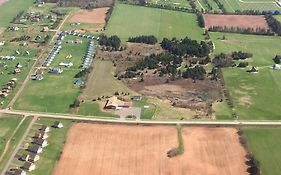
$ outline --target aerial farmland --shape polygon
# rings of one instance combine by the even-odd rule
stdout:
[[[280,102],[281,86],[281,1],[267,0],[187,0],[4,0],[0,1],[0,175],[83,175],[87,174],[102,175],[115,175],[119,174],[136,175],[177,175],[182,174],[203,175],[281,175],[280,145],[281,123]]]

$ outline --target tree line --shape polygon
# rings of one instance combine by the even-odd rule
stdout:
[[[265,18],[268,24],[272,31],[279,35],[280,37],[281,35],[281,23],[270,14],[266,15],[265,14]]]
[[[141,35],[143,36],[134,37],[130,37],[128,40],[128,42],[143,43],[147,44],[151,44],[153,45],[157,43],[157,39],[156,37],[152,35],[147,36]]]
[[[190,56],[203,57],[208,56],[208,55],[210,52],[210,48],[207,43],[203,41],[199,42],[198,42],[187,37],[186,38],[179,40],[178,41],[175,37],[171,40],[166,38],[163,39],[161,43],[161,47],[166,50],[173,54],[180,56],[188,55]]]
[[[119,37],[115,35],[113,36],[107,37],[107,36],[102,34],[101,36],[100,34],[99,43],[100,45],[104,46],[111,47],[116,50],[118,50],[119,49],[121,45],[121,41]]]
[[[218,26],[213,26],[209,28],[208,31],[217,32],[223,32],[234,33],[247,34],[270,35],[274,35],[274,34],[271,30],[263,28],[246,28],[234,27]]]
[[[226,67],[231,67],[236,66],[233,60],[244,60],[248,58],[253,57],[253,55],[252,53],[248,53],[240,51],[236,51],[229,54],[221,53],[215,56],[212,62],[214,65],[214,66],[219,68]],[[238,67],[247,67],[248,65],[248,63],[246,62],[241,62],[243,63],[239,63]]]

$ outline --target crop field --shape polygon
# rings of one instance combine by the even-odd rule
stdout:
[[[5,165],[5,164],[10,157],[17,144],[22,136],[24,132],[27,128],[31,120],[31,116],[24,119],[17,116],[7,115],[3,115],[1,119],[0,120],[0,165],[0,171],[2,170]]]
[[[164,37],[171,38],[175,37],[179,38],[183,38],[187,36],[193,39],[203,40],[203,30],[197,24],[196,14],[167,10],[159,9],[144,7],[128,5],[120,4],[116,4],[113,12],[105,31],[106,35],[118,35],[124,42],[130,37],[142,35],[153,35],[157,37],[161,41]]]
[[[254,128],[244,128],[243,130],[246,137],[249,145],[250,151],[252,151],[258,161],[259,161],[262,174],[263,175],[267,175],[280,174],[281,164],[281,152],[280,147],[281,141],[280,136],[281,132],[281,128],[256,128],[252,127]]]
[[[53,62],[50,66],[56,68],[60,62],[72,62],[74,66],[70,68],[63,68],[64,72],[58,75],[54,74],[48,74],[46,70],[43,81],[29,81],[20,97],[15,104],[15,108],[18,109],[35,111],[50,112],[69,113],[70,111],[69,105],[73,103],[75,99],[78,95],[80,91],[80,88],[75,86],[73,83],[76,78],[73,77],[80,71],[79,67],[82,62],[82,58],[86,51],[88,39],[82,39],[83,43],[81,44],[67,44],[66,41],[69,40],[74,40],[77,38],[72,36],[67,36],[63,42],[62,49]],[[71,59],[66,57],[72,55]]]
[[[220,0],[220,2],[224,5],[225,9],[229,12],[234,12],[238,10],[242,11],[245,10],[257,10],[261,11],[272,10],[280,10],[281,8],[276,4],[274,0],[267,0],[263,1],[257,0],[251,1],[253,0]]]
[[[156,126],[137,126],[115,125],[104,125],[80,123],[81,124],[74,124],[70,130],[67,139],[63,152],[53,175],[80,174],[99,174],[101,175],[122,174],[199,174],[246,175],[245,155],[245,151],[240,144],[235,129],[229,128],[183,128],[182,134],[185,148],[185,152],[180,156],[172,158],[168,158],[166,154],[167,152],[178,145],[177,132],[176,127]],[[235,161],[235,166],[232,165]]]
[[[1,5],[0,4],[0,9],[2,17],[0,19],[0,32],[1,30],[1,29],[6,28],[16,15],[22,11],[26,10],[27,8],[33,4],[34,0],[10,0],[5,3]]]
[[[240,119],[281,119],[281,116],[279,112],[280,105],[277,97],[281,95],[281,84],[279,80],[281,75],[281,72],[272,70],[272,66],[274,63],[272,59],[278,54],[281,54],[281,39],[277,37],[269,36],[242,35],[240,34],[215,33],[210,33],[211,37],[215,44],[216,49],[214,53],[230,53],[233,51],[239,51],[239,50],[253,53],[253,58],[246,60],[249,62],[250,67],[245,69],[233,68],[224,68],[223,73],[227,88],[229,89],[235,105],[236,110]],[[245,71],[251,67],[250,66],[257,66],[260,72],[256,74],[251,74]],[[226,40],[221,40],[223,34],[226,38]]]
[[[269,29],[268,25],[264,17],[265,16],[249,15],[225,15],[209,14],[205,14],[203,15],[205,23],[205,28],[208,29],[212,27],[218,27],[216,26],[231,28],[231,27],[238,28],[245,28],[245,29],[249,28],[258,29],[256,28],[267,29],[265,30]],[[250,21],[251,21],[251,23],[247,22]]]
[[[169,5],[175,7],[182,7],[191,8],[188,2],[189,1],[183,0],[148,0],[145,2],[161,5],[159,4],[164,5]]]
[[[59,120],[44,118],[39,118],[32,127],[26,139],[18,153],[19,155],[26,154],[27,152],[26,148],[31,144],[32,138],[35,134],[36,133],[38,132],[42,125],[46,125],[50,127],[50,132],[48,132],[48,138],[46,139],[49,145],[45,147],[40,155],[40,159],[35,163],[36,167],[37,168],[33,171],[27,174],[34,175],[51,174],[55,167],[58,158],[61,153],[67,134],[68,131],[72,124],[72,120]],[[23,165],[23,161],[16,159],[14,159],[12,164],[14,168],[16,166],[19,167]],[[56,121],[58,121],[62,123],[64,127],[59,129],[51,127],[54,123]]]

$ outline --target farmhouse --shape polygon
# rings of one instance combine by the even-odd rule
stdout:
[[[30,151],[30,152],[38,154],[38,153],[42,153],[43,150],[42,147],[41,147],[37,145],[33,145],[28,147],[28,151]]]
[[[53,125],[54,128],[63,128],[63,124],[60,122],[59,121],[55,121]]]
[[[47,140],[42,139],[38,138],[35,138],[33,141],[34,144],[38,145],[43,148],[47,146],[48,144]]]
[[[40,131],[47,132],[51,131],[50,130],[50,128],[46,125],[42,125],[42,128],[41,126]]]
[[[41,131],[37,133],[36,133],[34,137],[35,138],[45,139],[48,138],[48,134],[45,132]]]
[[[104,108],[107,109],[115,109],[128,108],[132,106],[132,103],[131,102],[127,102],[120,100],[115,96],[112,97],[108,99]]]
[[[25,162],[22,168],[30,172],[31,171],[35,170],[36,167],[34,163],[29,162]]]
[[[40,156],[34,153],[28,153],[30,154],[25,154],[20,157],[20,160],[25,161],[29,161],[34,163],[35,162],[39,160],[40,158]]]
[[[13,173],[13,175],[26,175],[26,172],[24,170],[18,169],[14,171],[16,172]]]

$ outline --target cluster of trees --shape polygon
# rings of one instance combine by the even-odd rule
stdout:
[[[82,70],[75,75],[74,78],[83,78],[84,77],[92,71],[92,67],[88,68]]]
[[[196,65],[196,66],[192,68],[188,68],[182,73],[182,77],[187,79],[190,78],[194,80],[204,80],[206,73],[206,69],[205,71],[204,67]]]
[[[193,40],[191,39],[187,37],[181,40],[176,40],[178,39],[174,38],[171,40],[164,38],[162,42],[161,43],[161,47],[166,50],[173,54],[180,56],[188,55],[192,56],[201,57],[208,56],[209,52],[210,54],[210,49],[207,43],[203,41],[202,40],[199,44],[196,40]]]
[[[100,35],[99,42],[99,44],[104,46],[111,47],[116,50],[118,50],[120,48],[121,42],[120,38],[119,37],[115,35],[110,37],[108,37],[105,35]]]
[[[280,37],[281,35],[281,23],[270,14],[266,15],[265,14],[265,18],[269,26],[272,30],[273,31],[279,35]]]
[[[194,11],[196,11],[196,7],[197,9],[195,2],[195,0],[188,0],[189,3],[191,7]]]
[[[273,60],[275,64],[280,64],[281,60],[281,55],[276,55],[274,59]]]
[[[16,18],[15,16],[11,22],[13,23],[20,19],[20,18],[24,13],[24,11],[19,12],[16,16]]]
[[[150,56],[144,58],[139,61],[133,66],[127,69],[124,74],[119,76],[119,78],[132,78],[138,75],[143,75],[140,71],[144,71],[142,70],[147,69],[151,70],[156,69],[155,73],[157,73],[158,72],[160,76],[167,75],[169,75],[176,76],[178,72],[177,69],[177,68],[181,66],[182,60],[183,62],[182,58],[172,54],[167,53],[163,53],[158,55],[153,54]]]
[[[143,36],[134,37],[130,37],[128,40],[128,42],[143,43],[148,44],[152,44],[152,45],[157,43],[157,39],[156,37],[152,35],[147,36],[141,35]]]
[[[239,51],[233,51],[231,55],[234,60],[240,60],[241,59],[242,60],[253,57],[253,55],[254,54],[245,52]]]
[[[114,8],[114,6],[110,6],[109,10],[106,12],[106,17],[105,18],[106,24],[107,24],[110,18]]]
[[[234,60],[244,60],[253,56],[253,54],[251,53],[247,53],[240,51],[235,51],[237,52],[233,52],[230,54],[221,53],[218,55],[216,55],[212,61],[215,67],[220,67],[218,68],[227,67],[231,67],[235,66],[233,59]],[[237,66],[240,67],[247,67],[248,65],[248,63],[246,62],[242,62]]]
[[[214,32],[223,32],[236,33],[247,34],[251,34],[268,35],[274,35],[274,33],[272,33],[269,29],[261,28],[245,28],[235,27],[217,26],[213,26],[208,29],[208,30]]]
[[[198,12],[196,14],[197,16],[197,20],[199,27],[204,28],[205,27],[205,23],[202,13]]]

